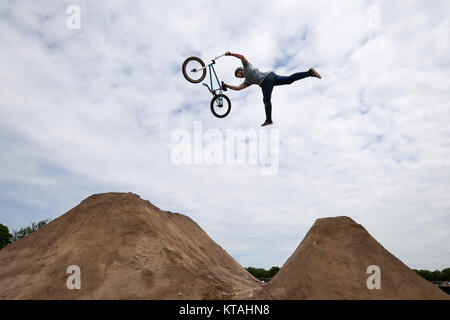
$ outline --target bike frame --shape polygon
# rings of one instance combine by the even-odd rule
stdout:
[[[216,92],[218,90],[222,95],[222,91],[220,82],[214,68],[215,60],[214,62],[214,59],[212,63],[208,65],[209,69],[210,80],[211,90],[211,91]],[[211,69],[213,72],[218,85],[218,89],[215,90],[214,89],[213,85],[212,74]]]
[[[222,90],[220,80],[219,80],[214,68],[214,64],[216,63],[216,60],[224,56],[224,54],[214,58],[211,63],[204,67],[203,67],[197,71],[200,71],[207,68],[208,68],[209,72],[210,84],[210,88],[207,84],[203,84],[208,87],[209,91],[215,96],[216,96],[216,91],[219,91],[221,95],[222,94]],[[212,76],[213,72],[218,85],[218,89],[214,89],[214,85]]]

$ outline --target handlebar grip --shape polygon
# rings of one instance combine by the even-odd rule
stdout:
[[[223,91],[227,91],[227,88],[224,86],[224,82],[222,80],[221,85],[222,92]]]

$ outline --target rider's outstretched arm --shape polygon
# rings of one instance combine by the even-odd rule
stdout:
[[[248,85],[244,83],[240,84],[239,86],[235,86],[229,85],[224,83],[225,87],[236,91],[239,91],[248,87],[250,85]]]
[[[243,55],[235,53],[232,53],[228,51],[224,54],[227,56],[232,56],[237,58],[241,60],[243,62],[241,63],[247,62],[247,60]]]

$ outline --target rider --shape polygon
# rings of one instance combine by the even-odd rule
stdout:
[[[271,97],[272,91],[274,86],[290,84],[298,80],[308,77],[316,77],[321,79],[321,75],[313,68],[311,68],[306,72],[301,72],[295,73],[289,76],[278,76],[274,71],[266,72],[262,72],[251,65],[243,55],[226,51],[225,56],[234,56],[242,61],[243,67],[238,67],[235,71],[235,76],[238,78],[245,78],[244,82],[238,86],[234,86],[223,83],[221,87],[225,89],[228,88],[238,91],[248,87],[251,85],[256,84],[262,88],[263,100],[265,107],[266,119],[262,126],[265,126],[273,124],[271,116],[272,110]]]

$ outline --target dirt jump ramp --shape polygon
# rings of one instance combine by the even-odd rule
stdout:
[[[133,193],[107,193],[89,196],[77,206],[32,234],[0,250],[0,299],[181,299],[185,300],[214,299],[447,299],[446,294],[419,276],[381,246],[363,227],[346,217],[318,219],[297,249],[274,278],[264,286],[209,237],[195,222],[185,215],[161,210]],[[369,266],[379,267],[378,278],[368,283],[368,278],[378,276],[366,272]],[[76,281],[72,278],[78,271],[79,277]],[[379,284],[380,288],[368,288]],[[81,286],[74,288],[74,282]]]

